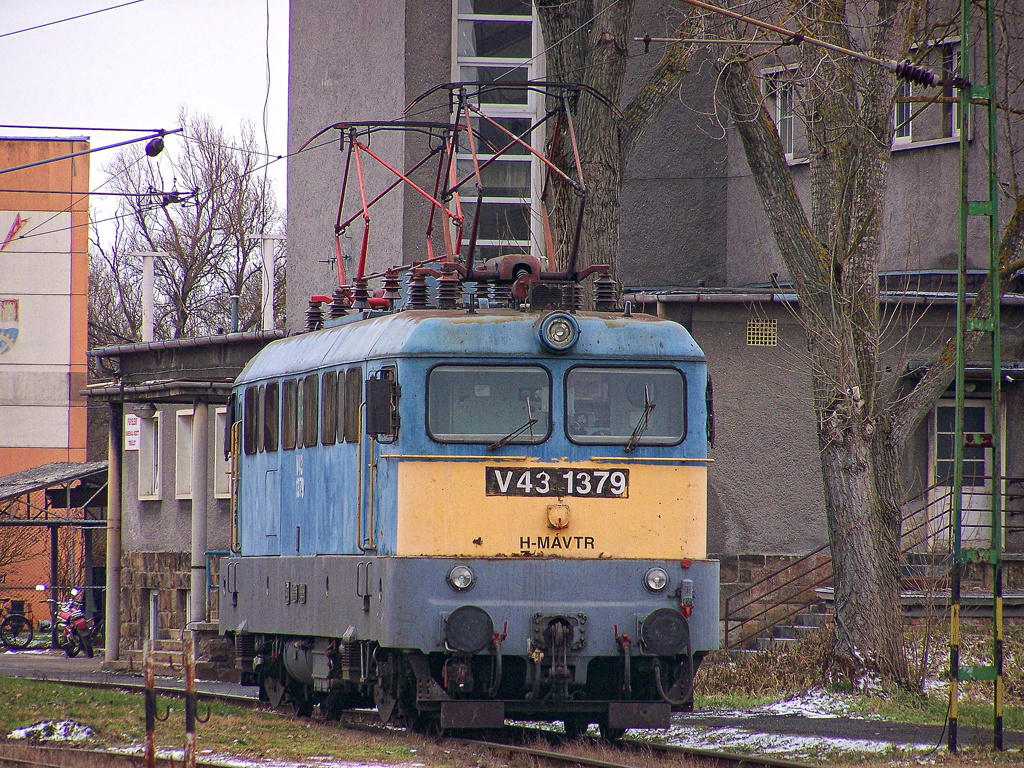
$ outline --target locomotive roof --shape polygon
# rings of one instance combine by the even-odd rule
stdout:
[[[473,314],[451,311],[417,310],[346,322],[318,331],[300,334],[273,342],[251,360],[238,377],[237,384],[370,359],[421,357],[490,357],[533,358],[558,357],[543,350],[537,336],[538,325],[550,313],[525,313],[512,310],[486,310]],[[647,315],[625,316],[619,314],[579,312],[574,315],[581,328],[580,340],[569,355],[574,359],[585,358],[704,361],[704,354],[682,325]]]

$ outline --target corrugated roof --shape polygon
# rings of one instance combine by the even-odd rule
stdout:
[[[18,496],[75,480],[97,475],[105,481],[108,461],[96,462],[55,462],[8,475],[0,478],[0,501],[7,501]]]

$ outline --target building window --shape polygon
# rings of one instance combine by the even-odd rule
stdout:
[[[746,338],[748,346],[777,346],[778,340],[777,319],[748,318],[747,333]]]
[[[784,69],[777,69],[763,72],[767,106],[775,123],[786,158],[791,161],[805,157],[807,152],[799,150],[797,139],[796,92],[793,80],[794,74],[792,70]]]
[[[138,499],[143,500],[158,500],[162,498],[161,470],[161,420],[162,414],[158,411],[150,418],[140,418],[140,445],[139,450]]]
[[[960,108],[958,102],[959,90],[948,86],[943,87],[940,95],[947,99],[941,103],[932,103],[933,89],[915,90],[909,82],[902,81],[897,83],[893,111],[893,149],[903,149],[951,143],[959,139]],[[913,46],[910,52],[910,57],[914,64],[939,75],[945,80],[961,75],[961,53],[959,40],[941,40]]]
[[[947,81],[954,77],[961,76],[961,50],[958,43],[942,46],[943,74],[943,79]],[[945,135],[951,138],[960,139],[960,106],[958,102],[945,104],[944,121]],[[959,91],[951,87],[945,87],[943,95],[950,98],[959,98]]]
[[[912,87],[910,82],[901,82],[897,85],[896,100],[894,105],[893,144],[908,144],[913,140],[912,129],[913,103],[908,101],[900,101],[901,98],[908,99],[912,96]]]
[[[193,443],[193,409],[175,411],[175,499],[192,499],[192,469]]]
[[[214,492],[215,498],[230,498],[230,463],[225,454],[224,448],[228,426],[227,407],[216,407],[215,413],[214,468]]]
[[[526,0],[454,0],[456,8],[455,51],[455,80],[471,82],[502,82],[517,83],[543,78],[543,61],[540,28],[531,3]],[[541,172],[538,164],[524,148],[518,147],[491,164],[481,172],[485,202],[480,213],[476,257],[482,260],[510,253],[529,253],[540,240],[538,227],[530,214],[538,202]],[[522,135],[543,113],[543,94],[517,88],[492,90],[477,98],[477,105],[491,118],[516,135]],[[484,162],[510,141],[505,134],[480,118],[473,118],[479,159]],[[459,178],[464,178],[473,171],[472,158],[464,142],[456,164]],[[466,233],[471,229],[475,206],[464,206]],[[529,140],[535,149],[543,148],[543,136],[535,135]]]

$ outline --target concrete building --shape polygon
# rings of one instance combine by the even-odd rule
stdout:
[[[86,394],[95,406],[107,405],[110,414],[107,555],[108,580],[106,661],[136,664],[146,639],[174,648],[186,626],[198,633],[197,649],[207,661],[218,657],[216,596],[209,576],[232,546],[231,477],[225,451],[228,405],[233,379],[263,345],[285,334],[280,331],[259,331],[105,347],[89,352],[117,368],[115,379],[92,384]],[[214,665],[206,668],[204,675],[221,674]]]
[[[86,412],[84,399],[78,394],[86,384],[89,170],[89,155],[45,162],[89,149],[87,138],[58,139],[0,138],[0,163],[5,168],[25,167],[4,174],[0,192],[0,418],[0,476],[55,461],[85,461]]]
[[[0,183],[0,478],[57,462],[84,462],[86,458],[86,403],[79,393],[85,386],[88,306],[89,155],[71,156],[89,150],[88,138],[0,138],[0,168],[7,169]],[[35,584],[52,582],[48,552],[53,543],[44,526],[23,528],[2,525],[6,521],[26,521],[26,505],[0,504],[0,550],[6,549],[9,557],[0,557],[0,595],[25,602],[37,619],[50,615],[44,600],[49,594],[33,590]],[[66,551],[79,553],[91,550],[84,530],[68,527],[61,533]],[[40,492],[31,498],[41,508],[47,506]],[[67,573],[84,573],[84,562]],[[11,558],[16,549],[28,557]]]

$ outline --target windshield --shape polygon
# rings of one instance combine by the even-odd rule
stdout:
[[[428,428],[431,436],[440,442],[537,444],[546,441],[550,430],[550,376],[544,368],[530,366],[470,366],[439,365],[431,370],[428,381]]]
[[[575,367],[566,376],[566,415],[567,431],[572,442],[583,444],[670,445],[680,443],[685,435],[685,382],[679,370],[664,368],[605,368]]]

